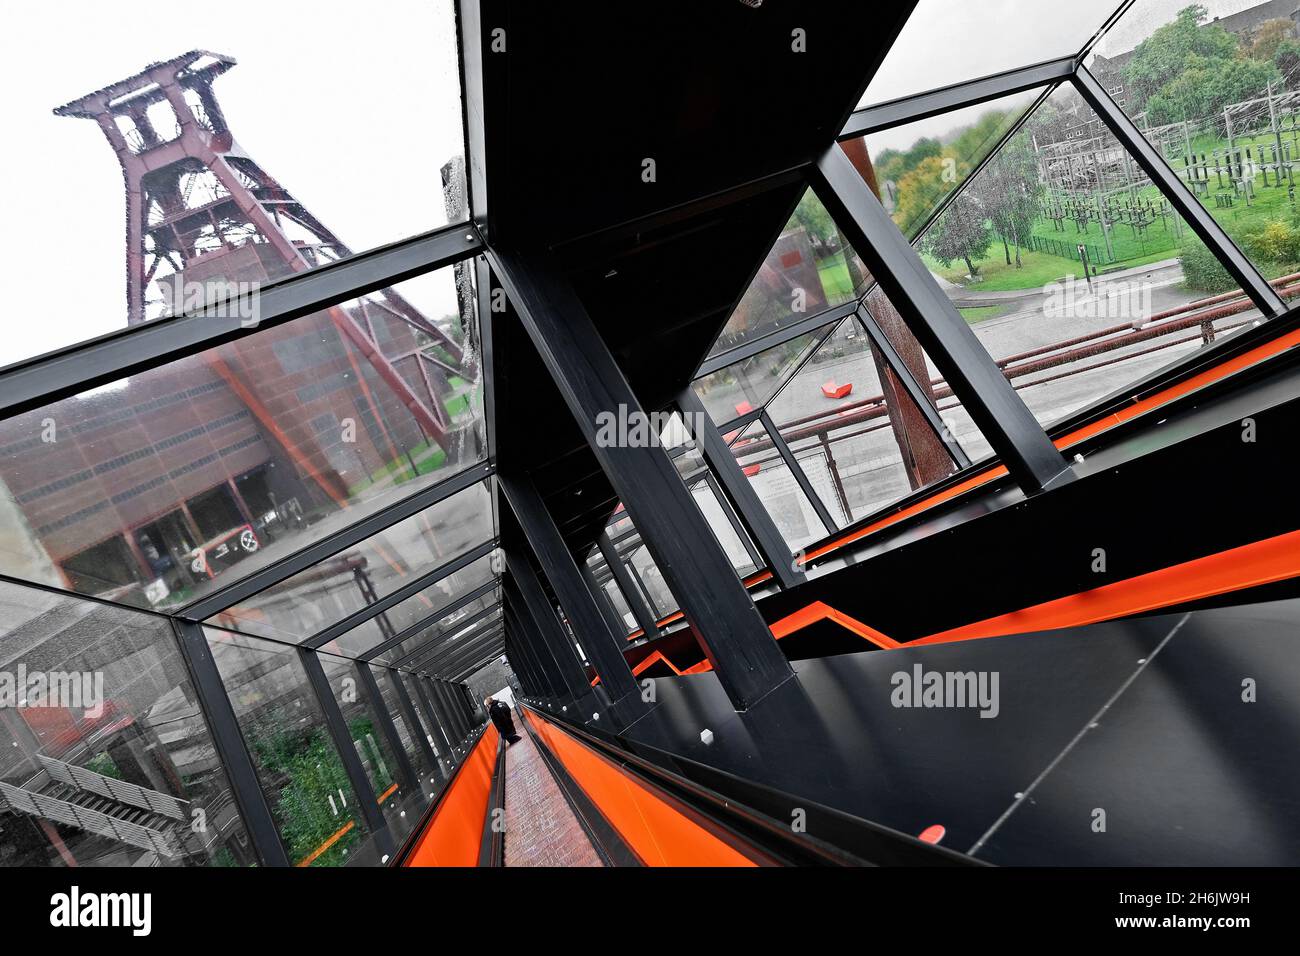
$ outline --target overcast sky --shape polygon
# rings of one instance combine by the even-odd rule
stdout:
[[[123,178],[114,153],[94,121],[53,116],[53,108],[191,49],[209,49],[240,61],[213,85],[235,137],[249,154],[356,252],[446,224],[439,170],[447,158],[462,152],[460,91],[451,0],[315,0],[308,4],[271,0],[178,1],[152,6],[86,0],[6,1],[0,51],[4,93],[0,209],[7,227],[0,232],[0,254],[8,297],[0,365],[122,327],[126,317]],[[456,311],[451,282],[417,280],[402,287],[414,303],[435,317]]]
[[[1112,0],[921,0],[863,98],[863,104],[878,103],[1077,53],[1120,5]],[[1138,0],[1094,48],[1106,56],[1131,49],[1195,0]],[[1018,106],[1024,97],[1015,97],[980,108],[935,117],[872,135],[869,143],[874,154],[886,148],[905,149],[924,135],[943,139],[956,128],[972,123],[985,108]],[[1258,4],[1260,0],[1198,0],[1213,16],[1227,16]]]

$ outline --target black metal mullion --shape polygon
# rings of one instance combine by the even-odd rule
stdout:
[[[855,110],[838,137],[840,141],[918,121],[933,116],[976,105],[1017,93],[1070,79],[1075,71],[1076,57],[1070,56],[1036,64]]]
[[[908,243],[841,148],[834,144],[821,156],[813,170],[813,187],[842,233],[862,258],[881,286],[1011,474],[1027,495],[1073,480],[1074,472],[943,290],[928,271],[916,250]]]
[[[453,603],[430,614],[399,632],[383,643],[359,656],[358,660],[370,662],[380,655],[414,637],[499,587],[499,580],[493,578],[459,598]]]
[[[377,534],[449,497],[478,483],[494,473],[494,464],[490,461],[471,466],[460,472],[364,518],[333,534],[325,536],[290,555],[242,578],[226,587],[180,608],[177,614],[191,620],[205,620],[262,592]]]
[[[419,778],[404,748],[377,681],[370,669],[369,665],[360,661],[352,661],[359,676],[361,688],[370,702],[372,710],[388,743],[390,749],[407,786],[411,788],[419,789]]]
[[[806,578],[795,568],[790,548],[731,450],[716,427],[693,389],[688,388],[678,397],[678,404],[684,414],[690,414],[700,425],[696,439],[713,478],[718,482],[725,493],[724,507],[729,503],[729,511],[743,523],[750,533],[741,540],[751,539],[762,555],[761,560],[784,590],[796,586]]]
[[[441,638],[457,639],[495,611],[499,605],[492,605],[477,612],[467,620],[456,621],[452,626],[443,629],[436,634],[431,635],[429,639],[392,663],[393,667],[406,667],[428,655],[432,651],[437,650],[440,645],[436,642]]]
[[[178,647],[190,675],[196,698],[222,766],[259,865],[289,867],[290,862],[268,802],[211,649],[201,627],[195,623],[176,620],[172,624]]]
[[[828,533],[834,533],[839,527],[818,494],[804,471],[765,408],[760,418],[769,439],[780,455],[825,527]]]
[[[603,531],[597,540],[598,547],[616,583],[644,636],[649,637],[658,633],[657,617],[647,605],[640,589],[632,579],[630,572],[616,546],[609,536],[607,531]]]
[[[318,655],[313,651],[299,646],[297,653],[325,720],[326,726],[349,779],[355,797],[360,805],[359,811],[385,862],[396,852],[396,846],[382,813],[375,793],[356,750],[356,746],[324,670]]]
[[[864,303],[857,312],[856,318],[872,343],[873,347],[879,352],[914,404],[940,438],[959,469],[967,467],[971,464],[969,457],[945,424],[928,390],[923,389]]]
[[[386,675],[402,709],[404,718],[410,729],[410,733],[424,756],[430,768],[438,768],[438,761],[424,728],[424,722],[420,718],[399,673],[391,668],[383,667]]]
[[[322,647],[331,641],[456,572],[462,570],[478,560],[491,554],[496,547],[496,541],[488,541],[474,549],[407,583],[376,602],[355,612],[304,642],[301,646],[312,649]]]
[[[817,330],[827,324],[838,322],[854,312],[857,301],[851,301],[836,306],[832,306],[765,334],[749,342],[739,345],[707,358],[691,378],[698,379],[752,357],[800,336]]]
[[[643,708],[638,686],[623,654],[625,633],[611,629],[587,583],[536,487],[526,474],[503,474],[498,480],[512,512],[545,573],[570,625],[585,651],[614,707],[626,716]]]
[[[8,366],[0,376],[0,418],[6,418],[206,350],[428,272],[473,255],[484,247],[473,225],[457,224],[284,278],[257,291],[258,323],[249,325],[243,317],[248,310],[229,307],[226,302],[208,306],[202,313],[148,322]]]
[[[508,552],[507,556],[511,585],[521,599],[523,606],[517,609],[521,616],[526,615],[533,627],[533,632],[540,638],[537,654],[548,655],[553,668],[553,676],[569,698],[576,701],[590,696],[591,690],[585,670],[579,661],[576,652],[548,599],[526,555]]]
[[[1122,109],[1116,104],[1090,71],[1081,66],[1072,78],[1076,90],[1149,176],[1160,191],[1204,243],[1215,255],[1263,314],[1270,317],[1283,314],[1287,308],[1280,296],[1183,182]]]

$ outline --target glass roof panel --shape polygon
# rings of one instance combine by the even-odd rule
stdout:
[[[439,502],[348,549],[218,614],[213,622],[232,629],[293,642],[301,641],[494,537],[491,493],[486,482],[480,482]],[[490,559],[486,557],[433,586],[438,593],[455,595],[457,590],[468,590],[490,577]],[[434,598],[418,595],[407,600],[420,604],[419,598],[432,602]],[[396,620],[397,606],[388,612],[389,620]],[[427,604],[431,612],[437,604]]]
[[[851,300],[864,289],[869,278],[867,271],[855,254],[841,238],[828,212],[812,191],[807,189],[787,225],[761,265],[756,276],[710,351],[711,356],[762,337],[794,322],[800,321],[828,308]]]
[[[843,145],[852,158],[855,146],[864,147],[876,176],[878,196],[903,233],[911,239],[931,220],[939,204],[977,168],[1040,97],[1043,90],[1033,90],[870,134]]]
[[[470,621],[486,610],[496,607],[500,602],[500,592],[497,588],[471,602],[463,608],[441,618],[425,629],[377,655],[374,662],[392,665],[428,642],[454,638],[460,630],[467,626]]]
[[[691,385],[715,424],[722,425],[765,404],[795,367],[813,349],[832,323],[822,328],[805,333],[750,357],[695,380]]]
[[[982,0],[978,4],[960,0],[920,0],[866,91],[860,105],[877,104],[1080,53],[1119,6],[1120,2],[1044,3],[1039,0]]]
[[[1245,298],[1218,300],[1222,270],[1138,166],[1070,87],[1059,87],[921,236],[918,244],[926,264],[1039,421],[1048,426],[1157,369],[1251,323],[1258,314]]]
[[[1286,279],[1277,285],[1286,299],[1300,294],[1300,227],[1297,223],[1296,165],[1300,160],[1300,51],[1293,3],[1276,1],[1248,3],[1238,0],[1201,0],[1199,21],[1189,4],[1155,0],[1137,0],[1096,47],[1086,65],[1217,222],[1266,279]],[[1205,290],[1227,291],[1237,286],[1197,243],[1188,248]]]
[[[0,425],[0,500],[8,533],[0,544],[0,572],[140,607],[173,608],[211,592],[483,458],[482,407],[473,310],[464,326],[453,269],[447,268],[366,297],[367,307],[388,307],[399,300],[436,307],[438,335],[461,346],[461,363],[455,374],[419,357],[427,376],[399,373],[382,353],[364,351],[357,343],[370,309],[355,301],[255,332],[244,338],[4,420]],[[422,356],[434,336],[409,326],[401,349]]]
[[[731,450],[792,553],[827,534],[812,503],[803,492],[781,455],[772,443],[762,423],[756,421],[744,429],[731,444]]]
[[[332,4],[327,13],[306,17],[297,5],[230,0],[219,11],[187,3],[149,20],[146,29],[126,29],[121,7],[87,0],[11,6],[0,39],[0,78],[6,91],[6,143],[1,169],[7,185],[6,219],[23,225],[0,232],[0,259],[24,281],[8,283],[10,311],[43,320],[10,324],[0,347],[0,366],[138,323],[176,314],[177,285],[223,278],[261,284],[465,218],[461,97],[453,0],[395,0],[377,7]],[[128,238],[124,221],[140,222],[139,233]]]

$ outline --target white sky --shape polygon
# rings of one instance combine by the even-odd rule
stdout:
[[[862,104],[878,103],[1077,53],[1119,6],[1118,0],[921,0],[863,98]],[[1138,0],[1100,41],[1095,50],[1106,56],[1132,49],[1185,6],[1198,1],[1212,16],[1225,16],[1257,5],[1261,0]],[[970,111],[934,117],[870,136],[872,154],[887,148],[905,149],[924,136],[943,138],[954,129],[972,122],[983,109],[1011,105],[1003,101]]]
[[[53,116],[53,108],[191,49],[202,48],[233,56],[239,64],[214,82],[214,91],[237,140],[251,156],[356,252],[446,224],[439,169],[447,159],[463,151],[457,49],[451,0],[313,0],[308,4],[275,0],[177,0],[154,8],[90,0],[6,1],[0,40],[0,72],[4,92],[0,208],[0,259],[7,296],[0,365],[117,329],[126,323],[123,178],[116,157],[94,121]],[[403,285],[402,291],[433,318],[456,311],[452,282],[425,279]]]

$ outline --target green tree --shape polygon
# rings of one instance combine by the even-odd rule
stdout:
[[[1249,57],[1263,61],[1272,61],[1281,43],[1289,38],[1294,27],[1292,21],[1286,18],[1274,18],[1264,22],[1253,35],[1245,51]]]
[[[1294,88],[1300,79],[1300,43],[1294,40],[1287,39],[1279,44],[1273,58],[1273,62],[1283,79],[1288,89]]]
[[[922,239],[922,249],[945,266],[959,259],[965,263],[971,277],[978,276],[978,269],[974,262],[986,255],[993,238],[982,203],[972,190],[968,189],[958,193]]]
[[[989,162],[971,185],[981,202],[993,229],[1002,241],[1006,263],[1011,266],[1013,248],[1015,268],[1022,267],[1021,244],[1026,240],[1039,213],[1042,188],[1034,154],[1026,136],[1017,133]]]
[[[1188,60],[1182,73],[1149,98],[1146,104],[1148,120],[1156,126],[1189,119],[1219,115],[1225,106],[1261,95],[1271,83],[1281,85],[1281,74],[1273,64],[1250,59],[1209,59],[1193,55]]]
[[[1216,24],[1201,24],[1209,16],[1206,8],[1196,3],[1179,11],[1174,20],[1158,28],[1136,48],[1132,57],[1122,71],[1130,98],[1129,108],[1135,112],[1147,108],[1147,101],[1180,76],[1194,57],[1204,60],[1230,60],[1237,52],[1238,38]],[[1199,113],[1190,116],[1206,115]]]

